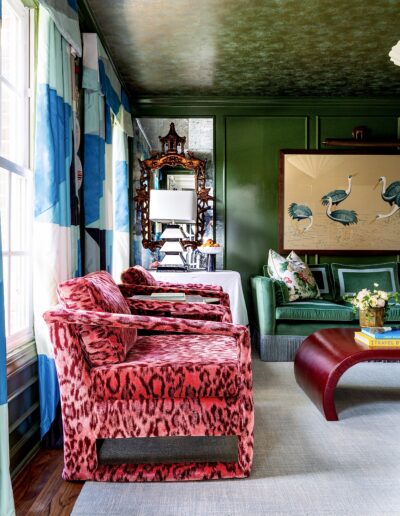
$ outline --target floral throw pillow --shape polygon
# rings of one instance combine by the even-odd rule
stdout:
[[[312,273],[306,264],[299,258],[297,254],[293,251],[285,258],[274,251],[270,249],[268,257],[268,272],[271,278],[282,281],[287,285],[289,292],[289,301],[314,298],[320,298],[321,296],[315,279]]]

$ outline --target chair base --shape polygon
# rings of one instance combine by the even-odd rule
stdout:
[[[199,463],[194,462],[190,463],[150,464],[132,464],[100,465],[88,476],[81,480],[88,480],[102,482],[147,482],[170,481],[193,481],[223,479],[244,478],[250,476],[250,468],[246,469],[242,468],[237,462],[229,462]],[[69,480],[73,481],[78,480],[74,474],[72,479],[64,469],[62,476],[63,480]]]

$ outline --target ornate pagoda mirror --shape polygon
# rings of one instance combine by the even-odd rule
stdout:
[[[212,182],[207,176],[207,154],[203,152],[201,157],[197,156],[190,150],[186,150],[189,138],[177,134],[174,122],[169,122],[169,132],[164,136],[157,136],[161,151],[150,150],[155,140],[155,130],[165,127],[165,119],[141,119],[136,121],[141,132],[142,144],[142,155],[146,156],[143,147],[147,146],[148,159],[138,159],[139,175],[136,187],[136,200],[137,219],[140,224],[142,246],[154,253],[164,245],[165,231],[169,223],[182,230],[184,236],[181,242],[184,249],[196,249],[203,241],[204,236],[213,232],[213,209]],[[196,143],[196,138],[201,141],[201,131],[198,123],[191,127],[187,119],[176,120],[191,136],[197,148],[201,143]]]

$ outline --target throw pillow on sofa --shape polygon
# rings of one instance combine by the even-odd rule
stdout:
[[[322,298],[326,300],[335,301],[334,283],[333,285],[332,273],[329,264],[324,264],[320,264],[308,265],[309,268],[313,275],[315,279],[320,292]]]
[[[331,264],[332,273],[334,282],[334,287],[337,301],[342,301],[344,296],[349,295],[353,295],[364,288],[372,290],[375,288],[374,284],[378,284],[380,289],[391,293],[399,291],[398,266],[396,262],[388,262],[384,263],[363,265],[353,265],[334,263]]]
[[[297,255],[293,250],[286,259],[271,249],[268,256],[268,272],[271,278],[276,280],[283,281],[286,285],[289,291],[289,301],[293,301],[301,299],[305,299],[320,298],[319,290],[315,279],[307,265]]]
[[[282,281],[271,278],[268,272],[268,265],[263,265],[263,276],[270,278],[273,283],[276,305],[280,305],[285,304],[289,302],[289,291],[287,285]]]

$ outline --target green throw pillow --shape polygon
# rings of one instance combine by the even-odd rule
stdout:
[[[373,290],[375,283],[379,285],[379,289],[389,292],[394,292],[399,291],[398,266],[396,262],[364,265],[353,265],[332,263],[331,268],[333,277],[336,300],[341,301],[344,295],[353,295],[364,288]]]
[[[268,257],[268,274],[272,279],[282,281],[286,284],[289,294],[289,301],[293,301],[303,299],[320,298],[319,290],[313,275],[308,267],[297,255],[293,250],[286,259],[274,251],[270,249]]]
[[[286,285],[283,281],[275,280],[271,278],[274,287],[276,304],[278,306],[289,302],[289,291]],[[270,277],[268,271],[268,265],[263,265],[263,273],[265,277]]]
[[[335,296],[331,270],[329,264],[317,264],[313,265],[308,265],[308,266],[314,277],[318,286],[320,293],[322,298],[328,300],[334,300]]]

